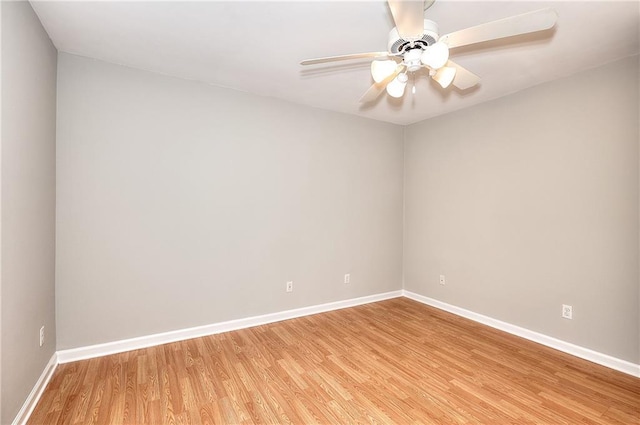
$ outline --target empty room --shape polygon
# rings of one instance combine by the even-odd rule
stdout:
[[[0,203],[0,421],[1,425],[98,424],[640,424],[640,4],[636,1],[456,1],[452,0],[290,1],[18,1],[0,1],[1,40]]]

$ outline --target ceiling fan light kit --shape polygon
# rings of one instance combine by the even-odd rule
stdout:
[[[452,67],[448,67],[444,66],[437,70],[432,76],[433,79],[440,84],[442,88],[447,88],[453,81],[456,75],[456,69]]]
[[[421,62],[422,50],[418,48],[412,49],[406,52],[404,56],[403,62],[407,68],[408,72],[414,72],[420,69],[422,66]]]
[[[447,45],[442,42],[437,42],[432,45],[421,51],[421,55],[420,59],[423,64],[428,67],[436,70],[444,66],[447,62],[449,58],[449,49]]]
[[[444,89],[452,85],[461,90],[465,90],[478,84],[481,78],[449,59],[450,49],[513,36],[551,29],[557,21],[557,12],[551,8],[543,9],[509,17],[464,29],[440,36],[438,26],[435,22],[424,18],[425,2],[419,1],[387,0],[396,26],[389,33],[387,52],[371,52],[305,60],[300,63],[304,65],[313,65],[342,60],[375,58],[371,65],[371,73],[374,83],[361,98],[361,102],[369,102],[375,100],[385,89],[391,97],[399,98],[403,96],[408,80],[407,72],[413,74],[425,67],[429,72],[429,76]],[[429,6],[434,2],[429,0]]]
[[[386,87],[386,90],[389,95],[395,98],[399,98],[403,96],[408,81],[408,77],[406,73],[400,73],[397,77],[390,82]]]
[[[374,60],[371,64],[371,73],[373,78],[376,83],[380,83],[392,75],[395,71],[398,65],[396,61],[390,60]]]

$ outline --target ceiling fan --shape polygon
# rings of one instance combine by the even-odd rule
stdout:
[[[557,12],[551,8],[542,9],[478,25],[440,36],[435,22],[424,18],[424,11],[433,4],[434,0],[420,0],[387,0],[396,26],[389,34],[387,51],[360,53],[303,60],[300,65],[312,65],[345,60],[368,58],[374,58],[371,64],[371,73],[374,83],[361,98],[360,102],[364,103],[376,100],[385,89],[390,96],[399,98],[403,96],[410,75],[422,69],[428,70],[429,76],[444,88],[452,85],[462,90],[472,87],[480,81],[480,77],[448,59],[450,49],[496,39],[545,30],[552,28],[557,20]]]

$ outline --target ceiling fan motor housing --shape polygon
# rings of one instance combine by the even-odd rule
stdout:
[[[433,21],[425,19],[424,22],[424,30],[421,38],[413,40],[408,40],[401,38],[396,27],[395,27],[390,31],[388,39],[388,51],[393,54],[403,54],[412,49],[417,48],[423,49],[431,45],[435,44],[439,37],[438,34],[438,25]]]

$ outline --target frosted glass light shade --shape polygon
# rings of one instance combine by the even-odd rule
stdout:
[[[426,48],[422,54],[421,58],[421,62],[431,68],[436,70],[446,65],[449,57],[449,49],[447,45],[442,42],[436,42],[436,43]]]
[[[408,80],[408,76],[404,73],[402,73],[395,78],[387,85],[386,90],[389,95],[396,98],[399,98],[403,96]]]
[[[390,60],[374,60],[371,64],[371,74],[375,82],[379,83],[385,80],[395,72],[397,65],[396,61]]]
[[[452,82],[455,77],[456,73],[456,68],[452,67],[441,67],[435,74],[432,78],[442,86],[442,88],[447,88]]]

